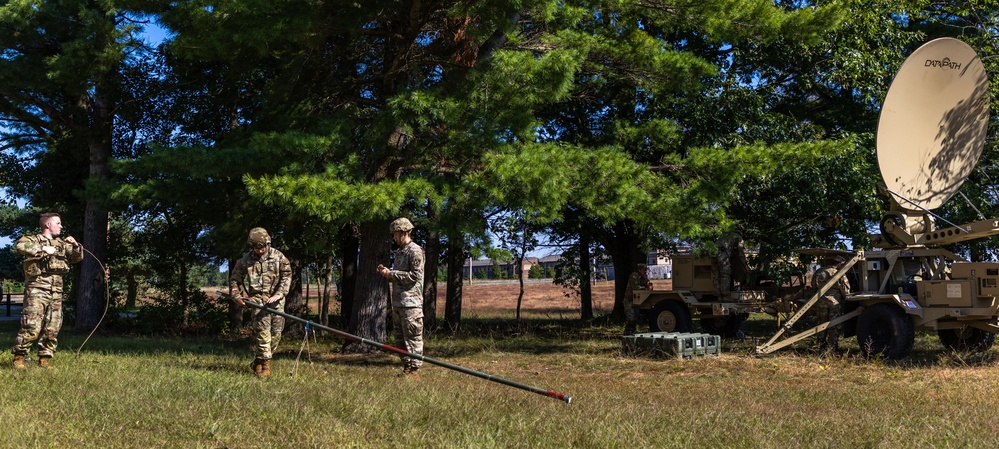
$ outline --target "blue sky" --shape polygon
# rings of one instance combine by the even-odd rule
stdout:
[[[163,42],[168,37],[169,31],[155,23],[148,23],[143,25],[142,31],[140,33],[143,37],[144,40],[154,46]],[[0,236],[0,247],[5,247],[12,243],[12,239],[8,237]],[[16,199],[17,203],[19,207],[23,207],[27,203],[22,199]],[[5,189],[0,188],[0,196],[7,197],[8,195]]]

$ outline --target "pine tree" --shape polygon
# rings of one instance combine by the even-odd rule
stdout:
[[[96,326],[106,299],[104,273],[96,259],[105,262],[107,253],[109,212],[105,204],[106,195],[101,187],[110,176],[109,163],[114,156],[116,146],[127,147],[134,138],[129,136],[131,122],[119,114],[140,103],[145,76],[138,68],[147,49],[135,37],[141,26],[134,18],[143,16],[142,10],[130,8],[128,2],[98,1],[54,1],[5,2],[0,9],[0,116],[4,128],[0,136],[4,148],[18,157],[4,159],[4,184],[12,194],[26,199],[37,209],[62,211],[67,214],[68,231],[83,231],[82,243],[92,256],[85,257],[77,285],[76,329],[85,331]]]

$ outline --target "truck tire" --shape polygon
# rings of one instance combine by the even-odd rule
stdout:
[[[649,325],[652,332],[690,332],[692,328],[692,320],[686,305],[680,302],[671,300],[666,300],[658,303],[651,311],[648,316]]]
[[[857,338],[861,351],[868,356],[878,356],[893,360],[906,357],[911,351],[914,341],[914,326],[912,321],[899,306],[891,303],[877,303],[865,309],[858,318],[857,329]]]
[[[996,334],[968,326],[966,326],[961,329],[946,329],[938,330],[938,337],[943,346],[951,350],[959,352],[971,352],[973,353],[986,351],[992,347],[996,338]]]
[[[857,335],[857,319],[855,318],[842,323],[842,332],[841,337],[848,338]],[[841,311],[841,314],[846,314],[854,311],[860,306],[859,302],[848,301],[843,304]],[[856,285],[855,283],[850,285]]]
[[[742,325],[748,318],[749,314],[734,314],[726,316],[710,317],[705,317],[700,319],[701,328],[705,332],[711,334],[719,335],[723,337],[730,338],[735,337],[737,333],[741,330]]]

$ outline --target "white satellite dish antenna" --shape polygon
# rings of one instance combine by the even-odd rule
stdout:
[[[984,147],[989,111],[989,84],[983,64],[974,50],[962,41],[951,38],[939,38],[922,45],[906,59],[893,80],[881,111],[877,133],[877,153],[879,167],[885,184],[900,207],[907,210],[931,210],[939,207],[955,194],[977,164]]]

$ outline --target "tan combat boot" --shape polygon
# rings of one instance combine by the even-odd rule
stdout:
[[[262,361],[261,373],[258,375],[261,377],[265,377],[263,378],[269,377],[271,373],[270,370],[270,359],[267,359]]]
[[[420,380],[419,368],[412,366],[405,366],[401,374],[398,375],[398,377],[403,378],[416,380]]]
[[[25,356],[21,355],[15,355],[14,358],[13,363],[13,367],[18,370],[22,370],[26,369],[25,362]]]
[[[260,359],[254,359],[254,360],[251,364],[251,368],[254,372],[255,375],[259,377],[261,376],[262,368],[262,360]]]
[[[50,363],[51,356],[40,356],[39,359],[39,366],[42,368],[47,369],[51,369],[55,368]]]

